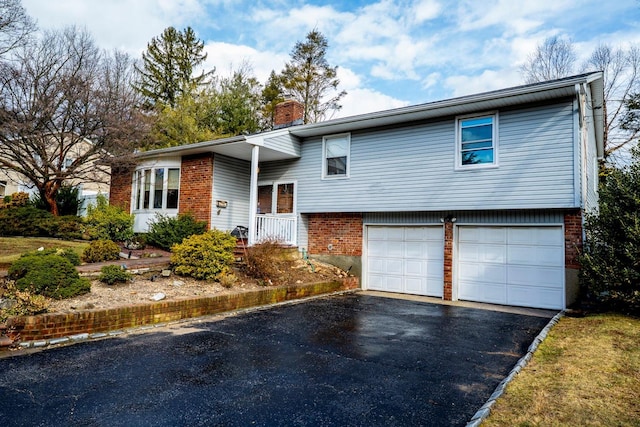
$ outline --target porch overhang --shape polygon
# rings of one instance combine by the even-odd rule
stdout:
[[[185,145],[152,150],[135,154],[138,160],[144,160],[150,158],[157,158],[195,155],[209,153],[213,153],[247,161],[252,161],[252,149],[255,145],[260,147],[260,162],[293,159],[300,157],[300,140],[295,136],[290,134],[286,128],[280,131],[267,132],[260,134],[235,136]]]

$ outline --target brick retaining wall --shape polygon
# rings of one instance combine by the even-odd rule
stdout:
[[[96,333],[180,320],[287,301],[344,290],[357,289],[359,285],[358,277],[349,277],[338,282],[334,282],[265,288],[261,290],[216,296],[185,299],[144,304],[108,309],[98,309],[67,313],[54,313],[10,318],[7,322],[8,336],[15,341],[24,342],[52,339],[86,333]]]

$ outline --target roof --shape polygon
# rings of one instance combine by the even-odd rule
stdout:
[[[264,146],[264,140],[287,132],[293,138],[306,138],[400,124],[440,117],[459,115],[551,100],[576,96],[581,85],[587,85],[590,89],[595,122],[596,141],[599,155],[603,150],[603,72],[592,72],[555,80],[525,85],[399,108],[335,119],[317,123],[295,126],[246,136],[245,135],[150,151],[138,154],[139,158],[174,155],[183,155],[207,152],[216,152],[250,160],[250,147],[254,145]],[[278,157],[274,152],[268,157],[260,160],[276,159]]]

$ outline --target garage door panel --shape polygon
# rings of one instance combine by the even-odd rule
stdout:
[[[512,305],[525,306],[529,306],[532,301],[536,301],[536,308],[558,309],[558,301],[562,301],[562,289],[557,289],[541,288],[535,289],[524,286],[510,286],[508,291],[507,304]]]
[[[460,281],[461,286],[460,287],[459,298],[464,300],[479,301],[498,304],[506,304],[506,286],[501,284],[493,283],[469,282],[464,281]]]
[[[564,297],[564,239],[561,226],[459,226],[457,252],[458,298],[475,301],[546,308],[562,308]],[[499,288],[504,291],[501,298]]]
[[[409,277],[405,279],[406,292],[414,294],[423,294],[426,290],[426,278],[416,277]]]
[[[460,280],[467,281],[493,282],[506,283],[507,271],[506,265],[482,263],[484,264],[476,263],[459,263],[459,274]]]
[[[435,296],[443,296],[443,226],[368,226],[367,231],[367,289]]]
[[[564,244],[564,238],[559,227],[513,227],[509,229],[509,243],[512,244],[537,245],[544,245],[555,246]]]
[[[406,242],[405,245],[404,256],[408,258],[419,258],[423,256],[427,251],[427,245],[423,242]]]
[[[562,266],[564,260],[563,255],[563,251],[561,247],[540,246],[534,247],[536,246],[508,246],[507,262],[510,264],[517,264],[537,266]]]
[[[427,265],[426,261],[418,259],[406,259],[404,263],[404,274],[410,276],[426,276],[427,270]]]
[[[507,275],[509,284],[528,285],[534,287],[545,287],[561,289],[563,281],[562,280],[564,273],[563,269],[556,267],[522,266],[509,266]]]

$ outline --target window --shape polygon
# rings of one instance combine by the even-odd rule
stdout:
[[[6,181],[0,181],[0,197],[4,197],[5,196],[7,183]]]
[[[143,169],[135,172],[134,179],[135,191],[133,205],[137,210],[150,209],[177,209],[179,197],[179,184],[180,168],[171,168],[157,167],[155,168]]]
[[[350,139],[350,134],[343,134],[341,135],[336,135],[323,138],[323,178],[345,178],[349,176]]]
[[[497,165],[497,114],[484,116],[463,118],[457,119],[457,161],[456,166],[462,168],[480,167],[493,166]]]

